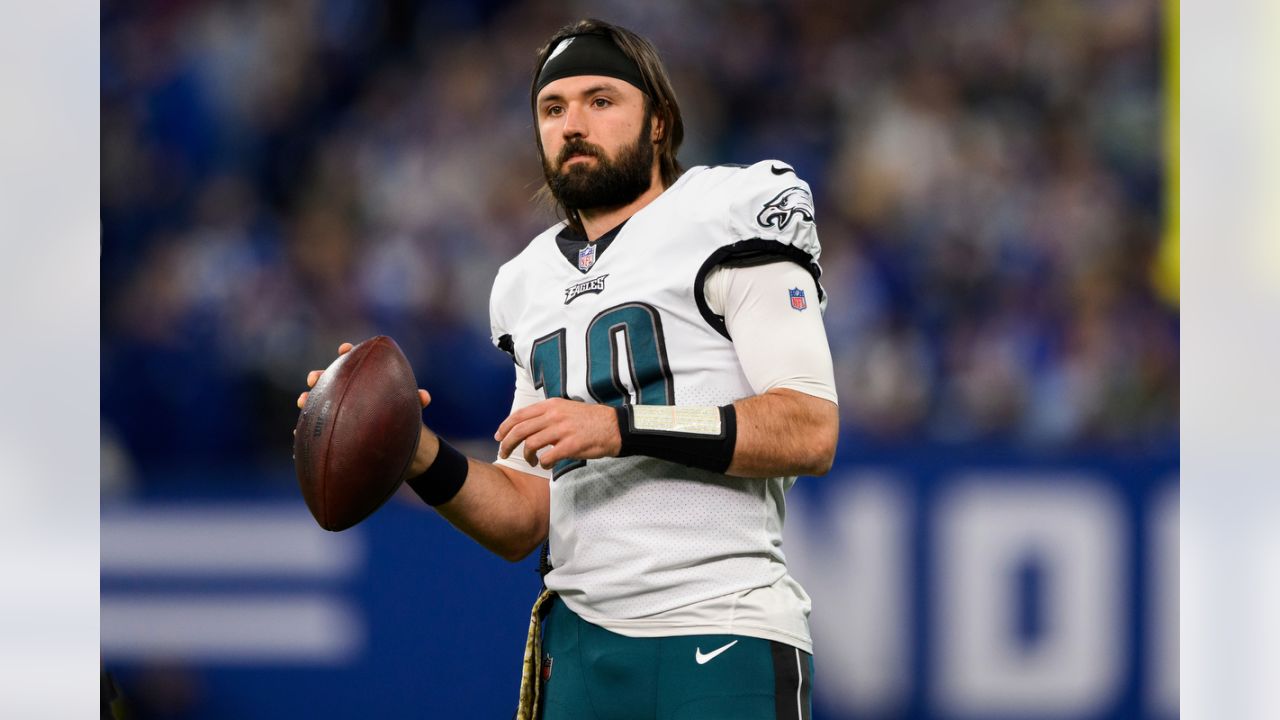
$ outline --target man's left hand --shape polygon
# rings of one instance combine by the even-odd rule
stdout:
[[[562,459],[577,459],[584,460],[615,456],[621,451],[621,439],[614,407],[557,398],[553,398],[532,404],[513,413],[500,424],[494,439],[500,441],[500,458],[507,458],[520,443],[524,443],[524,456],[530,465],[550,468]],[[537,454],[544,448],[549,448],[542,455]]]

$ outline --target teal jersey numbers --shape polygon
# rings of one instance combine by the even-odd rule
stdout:
[[[629,382],[635,393],[632,404],[643,405],[674,405],[674,387],[666,355],[660,316],[656,309],[644,303],[634,302],[615,306],[599,313],[591,322],[587,330],[588,390],[595,401],[617,407],[627,403],[630,396],[619,370],[625,365],[629,371]],[[625,347],[625,358],[619,358],[619,346]]]
[[[630,302],[602,311],[589,324],[586,335],[587,385],[591,397],[598,403],[618,407],[628,403],[654,405],[674,405],[674,387],[663,340],[660,315],[655,308],[641,302]],[[530,368],[536,389],[542,389],[546,398],[569,398],[566,389],[566,330],[561,328],[534,341],[530,354]],[[558,462],[553,470],[553,478],[583,465],[584,461],[567,459]],[[624,366],[627,370],[625,381],[620,370]]]
[[[531,352],[530,367],[535,389],[542,389],[546,398],[568,398],[565,388],[566,361],[565,352],[565,329],[562,328],[534,341]]]

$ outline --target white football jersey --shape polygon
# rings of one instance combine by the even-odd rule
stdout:
[[[695,167],[616,230],[590,244],[570,233],[562,222],[542,233],[499,271],[490,301],[494,343],[511,354],[524,378],[545,395],[595,403],[720,406],[753,395],[723,321],[708,306],[702,290],[707,275],[719,265],[754,265],[789,259],[811,271],[819,298],[794,297],[792,302],[826,304],[818,279],[820,251],[809,187],[784,162],[766,161],[750,166]],[[679,615],[682,608],[715,606],[719,599],[764,588],[785,586],[807,613],[807,597],[787,574],[781,539],[785,492],[796,478],[751,479],[727,476],[645,456],[562,462],[553,470],[550,488],[550,571],[544,582],[586,620],[623,621]],[[791,625],[782,637],[807,647],[807,623],[800,617],[801,632]]]

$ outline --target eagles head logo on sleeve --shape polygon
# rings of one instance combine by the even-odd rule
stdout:
[[[779,230],[784,230],[795,216],[799,216],[804,220],[814,222],[814,208],[812,199],[809,193],[804,187],[794,186],[784,190],[764,205],[762,210],[757,217],[757,222],[763,227],[775,227]]]

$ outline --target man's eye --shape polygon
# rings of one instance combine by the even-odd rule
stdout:
[[[557,105],[546,107],[545,114],[548,116],[555,116],[559,115],[562,111],[562,107]]]
[[[604,98],[596,98],[593,102],[596,107],[607,107],[610,103],[610,101]]]

